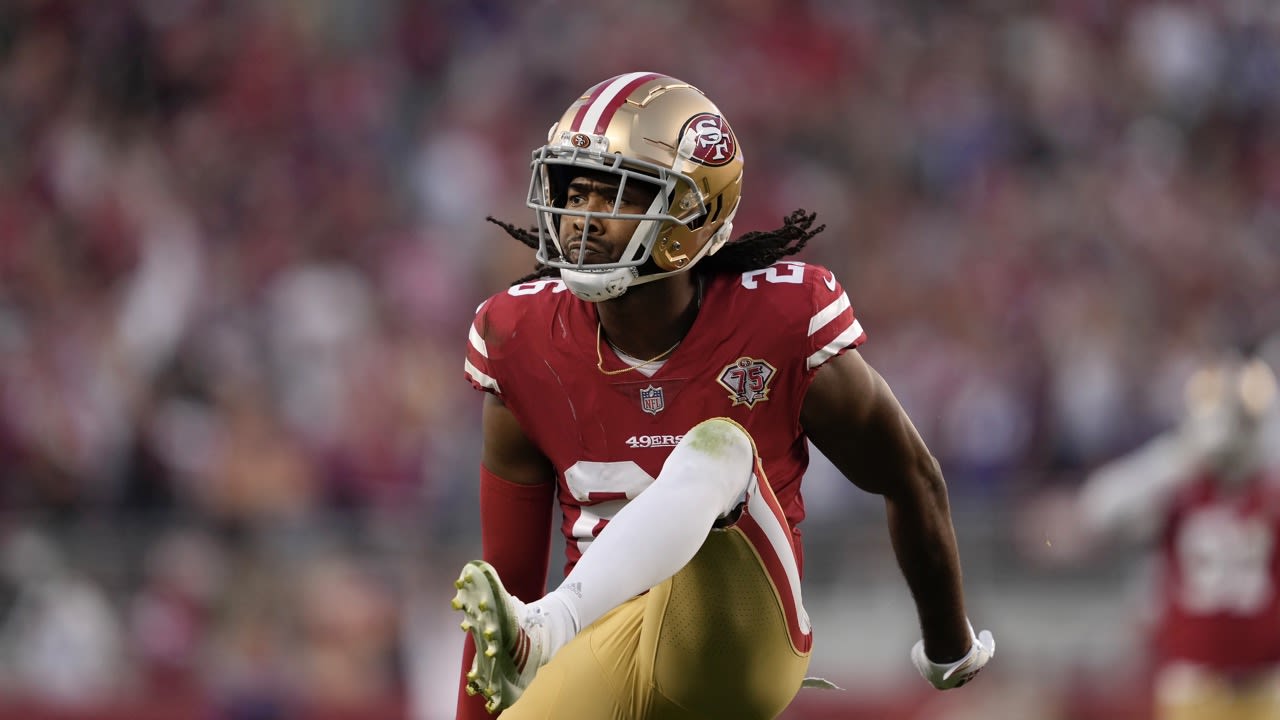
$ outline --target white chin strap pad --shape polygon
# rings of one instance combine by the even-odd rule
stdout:
[[[560,274],[568,289],[577,297],[588,302],[599,302],[619,297],[630,287],[638,274],[635,268],[619,268],[606,271],[586,271],[561,269]]]

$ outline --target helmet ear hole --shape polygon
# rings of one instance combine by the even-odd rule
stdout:
[[[702,202],[698,191],[691,186],[674,188],[668,199],[668,205],[675,210],[674,214],[683,219],[697,206]],[[695,216],[680,224],[690,231],[697,231],[711,219],[708,212],[700,212]],[[704,198],[706,191],[702,191]]]
[[[707,222],[713,223],[717,221],[723,208],[723,195],[716,195],[713,206],[708,209],[708,213],[703,218],[699,218],[698,227]]]

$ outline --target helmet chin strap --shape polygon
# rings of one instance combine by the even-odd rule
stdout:
[[[638,270],[634,267],[624,267],[611,270],[592,271],[561,269],[560,276],[569,290],[577,297],[588,302],[601,302],[619,297],[624,294],[638,276]]]

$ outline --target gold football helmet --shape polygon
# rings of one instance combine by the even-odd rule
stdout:
[[[1184,438],[1197,455],[1226,476],[1242,478],[1269,461],[1264,458],[1274,445],[1274,433],[1280,431],[1277,416],[1277,379],[1271,367],[1261,358],[1225,352],[1196,370],[1185,385],[1186,414],[1181,429]]]
[[[568,288],[581,299],[596,302],[620,296],[631,286],[688,270],[700,259],[715,252],[729,237],[741,194],[743,156],[734,133],[717,108],[699,89],[685,82],[656,73],[634,72],[607,79],[581,94],[550,129],[547,144],[534,151],[527,205],[535,211],[539,236],[538,261],[559,270]],[[584,235],[592,217],[640,221],[618,261],[592,264],[567,259],[567,239],[559,236],[559,220],[563,215],[585,216]],[[567,185],[582,170],[618,176],[618,193],[608,212],[592,212],[565,208]],[[644,213],[619,213],[624,188],[638,182],[657,189],[653,201]]]

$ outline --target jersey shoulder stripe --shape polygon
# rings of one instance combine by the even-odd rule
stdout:
[[[864,342],[866,335],[855,315],[849,298],[832,271],[818,264],[784,260],[768,267],[743,273],[735,292],[741,303],[740,312],[751,317],[761,326],[775,328],[779,335],[779,341],[802,351],[805,371],[812,371],[837,355]]]
[[[464,363],[464,376],[476,389],[503,395],[500,381],[502,357],[507,353],[508,345],[519,336],[520,327],[539,323],[540,319],[553,315],[565,289],[563,282],[555,277],[514,285],[492,296],[479,306],[468,332],[468,341]]]

